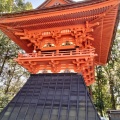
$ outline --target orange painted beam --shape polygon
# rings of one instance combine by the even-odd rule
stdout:
[[[75,49],[77,50],[63,51],[59,51],[58,53],[52,52],[42,52],[26,54],[19,54],[17,59],[16,60],[19,64],[26,68],[29,72],[33,73],[37,73],[37,72],[45,70],[49,70],[54,73],[61,72],[59,71],[67,69],[71,70],[75,70],[73,71],[76,72],[82,73],[85,79],[85,81],[88,86],[92,84],[94,81],[94,57],[96,56],[95,51],[94,49],[81,50]]]

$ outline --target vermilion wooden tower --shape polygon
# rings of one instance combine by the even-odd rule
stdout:
[[[24,50],[27,52],[24,54],[19,53],[16,61],[30,72],[33,73],[37,73],[41,70],[49,70],[54,73],[58,73],[62,70],[74,70],[75,72],[82,73],[85,79],[86,85],[91,85],[94,81],[94,65],[102,65],[106,63],[108,59],[114,37],[115,32],[117,24],[116,25],[117,19],[118,11],[120,0],[92,0],[84,2],[74,2],[70,0],[46,0],[43,4],[36,9],[29,11],[22,12],[18,13],[7,14],[3,15],[0,19],[0,29],[10,38]]]

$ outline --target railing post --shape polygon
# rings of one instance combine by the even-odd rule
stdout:
[[[76,55],[80,54],[79,53],[79,48],[76,48]]]
[[[59,50],[56,50],[56,55],[59,55]]]
[[[38,51],[37,57],[40,57],[41,55],[41,51]]]
[[[72,51],[70,51],[70,55],[72,55]]]
[[[55,56],[54,53],[55,52],[52,52],[52,56]]]

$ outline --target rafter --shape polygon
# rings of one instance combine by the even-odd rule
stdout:
[[[84,23],[84,19],[85,20],[89,19],[88,20],[92,18],[96,18],[102,16],[100,15],[96,15],[94,16],[82,17],[78,18],[74,18],[66,20],[53,21],[45,22],[46,23],[42,22],[44,23],[39,23],[26,25],[15,26],[12,28],[24,28],[36,26],[42,25],[46,26],[47,25],[58,23],[66,22],[69,23],[65,26],[68,26],[70,21],[74,22],[74,23],[77,21],[83,20]],[[77,24],[78,23],[76,23],[76,24]],[[62,25],[61,24],[61,26],[62,26]],[[56,25],[56,27],[57,27],[57,26]]]
[[[117,2],[107,10],[97,18],[90,22],[91,23],[97,22],[98,21],[103,18],[109,13],[116,8],[117,5],[118,7],[119,3],[120,2]]]
[[[12,32],[16,31],[21,32],[24,30],[14,28],[12,27],[0,24],[0,28],[2,29],[2,28],[7,30],[11,30]]]

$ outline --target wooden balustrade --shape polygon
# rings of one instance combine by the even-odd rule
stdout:
[[[18,58],[26,58],[37,57],[41,58],[40,57],[44,58],[42,57],[57,57],[72,56],[78,56],[76,55],[82,56],[91,55],[96,56],[95,51],[95,49],[87,49],[85,50],[76,50],[78,51],[74,50],[68,51],[64,51],[54,52],[56,51],[52,52],[42,52],[38,53],[40,52],[32,53],[27,53],[23,54],[19,53],[18,56]]]

